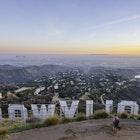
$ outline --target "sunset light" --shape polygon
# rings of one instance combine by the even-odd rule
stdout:
[[[124,1],[120,0],[115,1],[113,0],[87,0],[89,1],[83,0],[50,0],[39,0],[41,1],[33,0],[12,0],[6,0],[2,1],[1,0],[0,9],[0,53],[31,53],[36,54],[40,53],[47,54],[136,54],[140,55],[140,42],[139,38],[140,34],[140,11],[139,4],[140,6],[140,1],[136,0],[133,1],[131,0]]]

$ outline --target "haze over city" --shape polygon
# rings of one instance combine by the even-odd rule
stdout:
[[[3,54],[123,54],[140,55],[140,42],[139,38],[140,34],[140,7],[139,9],[140,1],[138,0],[128,0],[126,1],[120,0],[58,0],[0,0],[0,53]]]
[[[140,0],[0,0],[0,140],[42,140],[46,139],[53,140],[121,140],[140,140]]]

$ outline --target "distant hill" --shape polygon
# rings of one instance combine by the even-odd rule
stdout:
[[[140,74],[140,69],[136,68],[131,68],[123,69],[125,68],[120,69],[114,68],[97,67],[93,66],[85,67],[84,66],[80,67],[73,67],[58,65],[49,65],[35,66],[19,67],[7,65],[2,65],[4,66],[0,66],[0,92],[4,95],[0,102],[3,107],[5,104],[7,109],[8,104],[15,103],[29,105],[32,103],[43,103],[47,104],[51,102],[54,95],[58,93],[60,99],[70,99],[74,100],[81,99],[83,102],[87,99],[91,99],[94,103],[96,108],[103,107],[105,100],[113,100],[115,104],[116,104],[122,100],[129,100],[136,101],[140,106],[140,79],[136,79],[135,76]],[[35,89],[39,87],[45,87],[45,90],[41,92],[39,96],[34,95]],[[24,91],[19,93],[17,93],[14,91],[23,87],[33,87],[33,89]],[[9,94],[9,92],[12,93],[13,94]]]
[[[64,72],[68,70],[69,68],[70,70],[70,68],[66,66],[56,65],[50,65],[34,66],[20,67],[16,66],[6,65],[1,65],[0,68],[0,84],[4,84],[19,83],[26,82],[30,80],[35,80],[33,79],[38,78],[44,76],[49,76],[59,72]]]

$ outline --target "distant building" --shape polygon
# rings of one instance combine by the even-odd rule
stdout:
[[[72,81],[69,82],[71,83],[69,84],[74,85],[74,82]]]
[[[29,89],[33,89],[30,87],[22,87],[22,88],[15,90],[15,93],[21,92],[25,91]]]
[[[136,75],[135,77],[136,79],[140,79],[140,75]]]
[[[41,88],[37,88],[34,93],[34,95],[40,95],[40,92],[46,89],[44,88],[46,87],[39,87]]]
[[[54,90],[55,88],[56,90],[59,89],[58,84],[57,82],[54,86]]]

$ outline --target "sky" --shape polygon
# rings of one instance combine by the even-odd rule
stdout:
[[[140,0],[0,0],[0,54],[18,53],[41,54],[135,54],[140,55]]]

